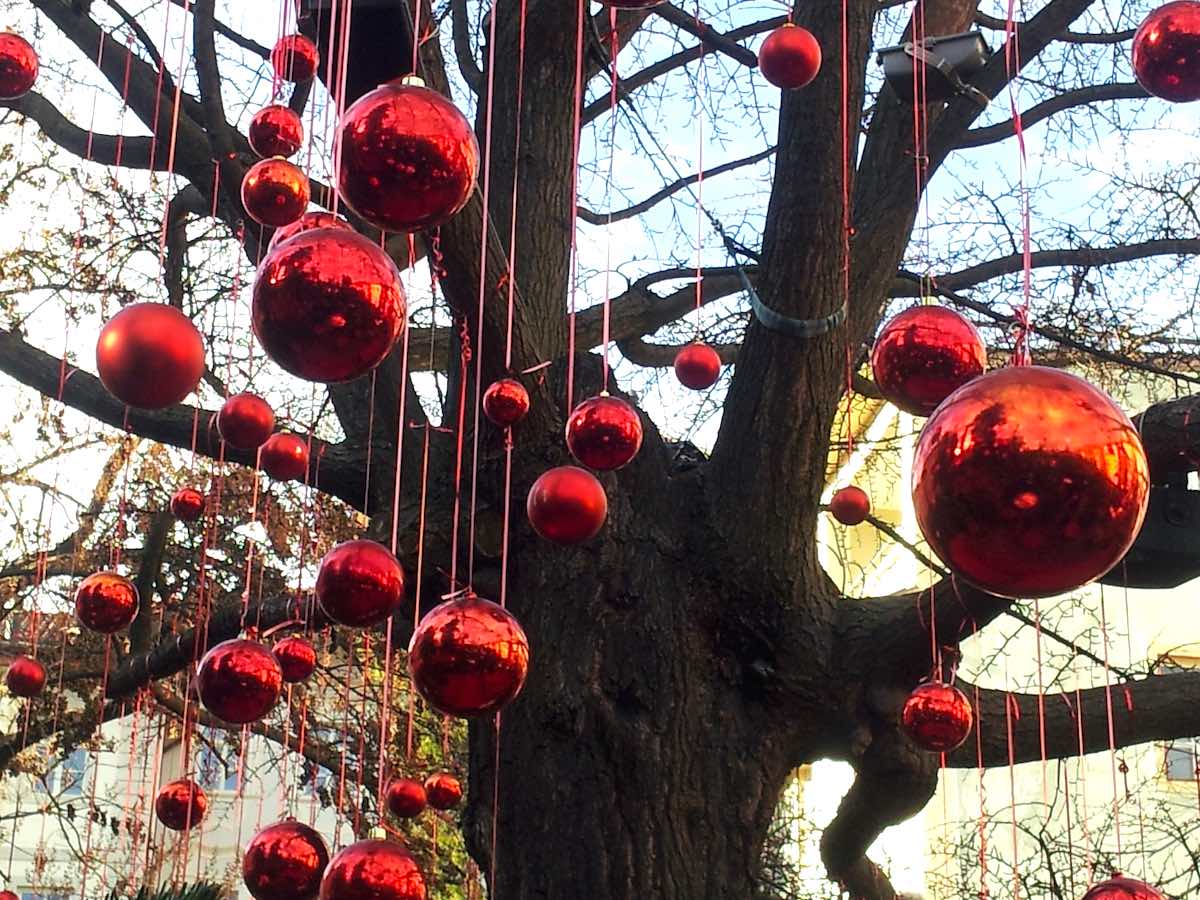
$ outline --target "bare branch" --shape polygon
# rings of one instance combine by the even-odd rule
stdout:
[[[67,119],[55,105],[36,92],[32,92],[19,99],[0,101],[0,106],[11,109],[36,122],[46,136],[59,146],[75,155],[101,164],[141,169],[150,169],[153,139],[149,137],[102,134],[87,131]],[[154,162],[158,170],[166,170],[166,158]]]
[[[1113,83],[1087,87],[1065,92],[1035,105],[1021,114],[1022,128],[1026,129],[1059,112],[1104,101],[1148,97],[1148,93],[1138,83]],[[1015,121],[1010,120],[998,124],[969,130],[955,145],[956,150],[981,146],[1003,140],[1015,134]]]
[[[1132,39],[1137,29],[1129,29],[1124,31],[1109,33],[1099,33],[1064,31],[1055,37],[1056,41],[1065,43],[1088,44],[1109,44],[1122,43]],[[1007,24],[1005,20],[978,11],[975,16],[975,21],[979,24],[994,30],[1007,30]],[[1025,23],[1017,23],[1019,27]]]
[[[670,2],[655,5],[652,10],[655,14],[701,40],[702,44],[750,68],[757,68],[758,63],[757,56],[754,52],[738,44],[735,37],[718,32],[692,14],[684,11]]]

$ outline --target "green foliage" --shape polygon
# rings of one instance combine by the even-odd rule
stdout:
[[[143,886],[135,894],[129,895],[114,889],[108,896],[107,900],[221,900],[225,892],[224,887],[220,884],[202,881],[190,884],[172,885],[155,888]]]

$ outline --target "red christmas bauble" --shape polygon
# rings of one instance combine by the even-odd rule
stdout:
[[[176,831],[187,831],[199,825],[203,819],[208,807],[208,798],[201,787],[189,779],[179,779],[164,786],[155,798],[155,810],[157,817],[166,828]]]
[[[290,636],[279,641],[273,646],[272,651],[279,663],[284,682],[291,684],[305,681],[315,671],[317,658],[315,649],[309,641],[299,636]]]
[[[253,450],[264,444],[270,437],[275,425],[275,415],[269,404],[260,397],[252,393],[241,393],[226,398],[216,418],[217,428],[220,438],[232,447],[242,450]]]
[[[11,891],[5,890],[0,890],[0,900],[20,900],[20,897],[15,893]]]
[[[200,333],[189,319],[175,308],[161,303],[138,303],[125,307],[103,326],[97,343],[96,354],[98,373],[105,388],[120,401],[134,407],[146,409],[161,409],[180,402],[196,389],[204,370],[205,350]]]
[[[637,454],[643,440],[643,428],[639,414],[631,405],[618,398],[602,394],[577,404],[566,425],[566,443],[573,456],[584,465],[597,470],[606,471],[618,469],[629,463]]]
[[[691,390],[704,390],[716,383],[720,374],[721,361],[717,352],[711,347],[700,341],[695,341],[680,348],[675,357],[673,365],[676,376],[680,383]]]
[[[335,214],[323,211],[312,211],[306,213],[295,222],[275,230],[268,245],[268,252],[272,251],[282,243],[300,234],[318,229],[333,228],[354,232],[353,226],[343,218]]]
[[[39,695],[43,691],[47,677],[45,668],[40,662],[31,657],[22,655],[13,659],[5,675],[5,683],[10,693],[15,696],[25,698],[31,698]]]
[[[423,877],[416,861],[401,843],[380,840],[364,840],[346,847],[334,856],[327,868],[320,885],[319,900],[426,900],[426,891]]]
[[[1132,46],[1132,65],[1137,80],[1150,94],[1173,102],[1186,102],[1200,99],[1200,3],[1195,0],[1179,0],[1164,4],[1150,13],[1135,33]]]
[[[759,67],[765,79],[774,86],[783,89],[796,89],[804,87],[814,80],[821,68],[822,56],[820,44],[808,30],[790,23],[786,23],[769,34],[758,52]]]
[[[831,515],[840,523],[847,526],[856,526],[866,520],[870,512],[870,498],[861,488],[851,485],[839,489],[832,495],[829,506]]]
[[[317,72],[320,60],[319,50],[312,40],[302,34],[291,34],[282,37],[278,40],[271,53],[271,63],[276,76],[281,80],[296,83],[307,82],[314,78]]]
[[[408,650],[408,666],[413,683],[421,694],[434,708],[448,715],[467,717],[484,715],[500,709],[519,693],[526,679],[530,654],[528,640],[520,624],[507,610],[487,600],[469,594],[440,604],[424,616],[412,636]]]
[[[283,679],[280,664],[270,650],[255,641],[235,639],[218,644],[206,653],[199,664],[196,677],[197,689],[201,702],[208,711],[227,723],[244,724],[259,720],[270,712],[280,695]]]
[[[986,348],[974,326],[957,312],[941,306],[923,305],[911,308],[895,316],[885,324],[875,342],[871,356],[874,380],[884,398],[906,412],[919,416],[928,416],[955,390],[983,373],[987,364]]]
[[[170,503],[171,512],[174,517],[185,522],[195,522],[203,516],[205,509],[205,496],[199,491],[190,487],[184,487],[176,492],[172,497]]]
[[[268,355],[287,372],[307,380],[325,383],[347,382],[365,375],[386,358],[405,327],[407,304],[396,265],[378,246],[355,232],[342,229],[319,229],[302,233],[277,246],[260,266],[253,291],[251,326]]]
[[[323,873],[329,861],[329,854],[324,840],[314,829],[299,822],[289,820],[276,823],[259,831],[247,845],[242,864],[243,880],[249,893],[257,900],[313,900],[318,894]]]
[[[484,392],[482,401],[484,414],[495,425],[507,428],[519,423],[528,413],[530,406],[530,397],[524,386],[514,378],[503,378],[492,383]]]
[[[958,747],[967,739],[972,727],[974,716],[971,705],[966,695],[956,687],[939,682],[927,682],[916,687],[905,702],[902,712],[901,721],[905,731],[920,748],[933,752],[947,752]]]
[[[330,620],[339,624],[356,627],[369,627],[383,622],[403,603],[405,588],[405,574],[398,560],[386,547],[372,540],[353,540],[337,545],[321,560],[315,588],[316,598],[321,609]]]
[[[36,51],[23,37],[11,32],[0,32],[0,100],[14,100],[23,96],[31,90],[39,74],[39,61]]]
[[[474,189],[479,165],[479,149],[469,121],[446,97],[421,85],[390,82],[363,96],[346,111],[339,124],[338,140],[341,157],[338,182],[342,199],[361,217],[385,231],[404,232],[428,228],[444,223],[465,205]]]
[[[277,157],[289,158],[297,153],[303,144],[304,132],[303,125],[299,115],[287,106],[276,104],[264,108],[254,115],[248,129],[248,140],[253,151],[264,158]]]
[[[964,579],[993,594],[1015,598],[1047,597],[1073,590],[1106,573],[1123,557],[1138,533],[1145,513],[1149,481],[1148,465],[1141,441],[1129,419],[1105,393],[1072,374],[1040,366],[1002,369],[977,378],[953,393],[924,425],[914,458],[913,495],[918,524],[934,552]]]
[[[1141,881],[1126,877],[1118,876],[1095,885],[1083,896],[1082,900],[1166,900],[1166,896],[1156,889]]]
[[[303,481],[308,471],[309,454],[307,441],[294,434],[280,432],[271,435],[262,446],[260,453],[260,463],[264,472],[273,479],[280,481]]]
[[[587,541],[596,535],[603,526],[607,515],[607,498],[602,485],[589,471],[573,466],[562,466],[544,472],[531,487],[527,500],[527,516],[536,533],[547,540],[566,545]]]
[[[403,819],[416,817],[422,813],[426,807],[427,799],[425,788],[419,781],[407,778],[401,778],[390,781],[386,789],[385,800],[387,808],[395,817]]]
[[[75,593],[75,615],[82,625],[92,631],[104,634],[112,634],[128,626],[136,615],[139,598],[137,588],[130,580],[114,572],[104,571],[87,576],[80,584]]]
[[[428,805],[437,810],[447,810],[456,806],[461,800],[463,793],[461,785],[458,779],[449,773],[441,772],[429,775],[424,784]]]
[[[261,160],[248,170],[242,183],[241,198],[247,214],[258,223],[277,228],[294,223],[305,213],[310,201],[310,188],[308,178],[301,169],[284,159],[276,157]]]

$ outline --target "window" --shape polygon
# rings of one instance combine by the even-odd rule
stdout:
[[[1200,744],[1196,738],[1174,740],[1166,746],[1164,769],[1166,780],[1173,782],[1196,782],[1200,775],[1198,771]],[[1159,669],[1163,673],[1178,672],[1200,668],[1200,659],[1185,657],[1171,657],[1164,662]]]
[[[208,743],[202,745],[197,764],[196,779],[204,789],[223,791],[236,791],[238,786],[238,767],[236,759],[230,760],[229,769],[226,768],[225,761]]]
[[[58,894],[52,893],[48,894],[24,891],[20,895],[20,900],[70,900],[66,894]]]
[[[48,779],[52,791],[67,797],[73,797],[82,795],[87,772],[88,755],[86,750],[77,748],[53,771]]]

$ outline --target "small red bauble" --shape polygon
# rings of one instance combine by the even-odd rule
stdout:
[[[422,874],[415,860],[402,844],[384,840],[364,840],[346,847],[334,856],[330,862],[321,881],[319,895],[320,900],[426,900],[426,890]]]
[[[1162,5],[1150,13],[1135,33],[1132,46],[1132,64],[1137,81],[1152,95],[1174,102],[1186,102],[1200,99],[1200,3],[1195,0],[1179,0]]]
[[[918,523],[932,550],[964,579],[991,593],[1012,598],[1047,597],[1073,590],[1106,573],[1123,557],[1137,535],[1145,513],[1149,481],[1148,464],[1139,436],[1128,418],[1105,393],[1070,373],[1043,367],[1016,367],[985,374],[952,393],[927,422],[918,441],[913,470],[913,498]]]
[[[0,32],[0,100],[14,100],[23,96],[31,90],[37,78],[39,70],[39,60],[35,50],[23,37],[11,32]]]
[[[983,373],[987,364],[986,348],[974,326],[955,311],[937,305],[923,305],[911,308],[893,317],[881,330],[872,350],[871,363],[874,380],[884,398],[904,411],[917,416],[928,416],[955,390]]]
[[[306,680],[316,668],[316,651],[310,642],[298,636],[283,638],[275,644],[272,651],[280,665],[284,682],[289,683],[298,683]]]
[[[808,30],[790,23],[785,23],[768,36],[759,51],[758,57],[759,67],[764,77],[771,84],[782,89],[796,89],[804,87],[813,81],[820,70],[822,54],[818,41]]]
[[[352,540],[338,545],[329,551],[321,561],[315,589],[318,604],[327,617],[338,624],[357,627],[368,627],[384,622],[404,601],[405,575],[399,561],[386,547],[372,540]]]
[[[956,748],[964,742],[970,733],[974,717],[971,705],[965,694],[956,687],[939,682],[930,682],[919,685],[911,693],[903,707],[901,721],[905,731],[920,748],[933,752],[947,752]]]
[[[294,223],[303,215],[310,202],[310,191],[309,180],[301,169],[284,159],[276,157],[259,161],[247,171],[242,184],[241,195],[243,205],[248,215],[256,222],[277,228]]]
[[[253,837],[247,846],[242,865],[243,880],[250,894],[257,900],[312,900],[317,896],[324,870],[329,861],[328,850],[324,841],[313,828],[295,821],[283,821],[264,828]]]
[[[271,52],[271,63],[276,76],[281,80],[297,83],[308,82],[316,75],[320,59],[318,48],[309,38],[300,34],[291,34],[280,38]]]
[[[339,124],[338,140],[341,160],[338,176],[339,191],[348,206],[369,222],[386,231],[405,232],[443,224],[466,204],[475,186],[479,163],[479,150],[469,121],[445,96],[416,83],[391,82],[363,96],[346,111]]]
[[[673,365],[677,379],[686,387],[692,390],[704,390],[715,384],[719,377],[721,362],[718,353],[704,342],[696,341],[681,348],[676,354]]]
[[[1118,876],[1095,885],[1083,896],[1082,900],[1166,900],[1166,896],[1156,889],[1141,881],[1126,877]]]
[[[288,158],[298,152],[303,143],[303,125],[299,115],[289,107],[277,104],[265,107],[253,116],[248,129],[248,138],[251,148],[259,155],[265,158],[276,157]]]
[[[584,465],[594,469],[605,471],[618,469],[629,463],[637,454],[643,440],[643,426],[638,412],[629,404],[618,398],[603,394],[584,401],[577,406],[569,418],[566,427],[566,443],[573,456]]]
[[[105,571],[90,575],[81,582],[75,593],[75,613],[79,622],[89,630],[104,634],[112,634],[128,626],[136,615],[139,600],[137,588],[130,580],[116,573]]]
[[[264,444],[271,435],[275,424],[275,416],[271,407],[265,400],[252,393],[242,393],[228,397],[223,404],[216,418],[217,428],[220,438],[232,447],[242,450],[253,450]]]
[[[44,666],[35,659],[27,656],[17,656],[11,663],[5,675],[5,683],[10,693],[15,696],[25,698],[31,698],[40,695],[44,688],[47,676]]]
[[[272,478],[279,481],[303,481],[308,471],[309,454],[307,441],[294,434],[286,433],[277,433],[270,436],[262,446],[260,454],[260,461],[263,471]]]
[[[204,371],[205,351],[200,333],[189,319],[174,307],[158,303],[138,303],[125,307],[103,326],[97,343],[96,354],[98,373],[102,383],[113,396],[130,406],[146,409],[161,409],[180,402],[195,390]]]
[[[205,496],[199,491],[190,487],[185,487],[176,492],[172,497],[170,503],[171,512],[174,517],[185,522],[195,522],[203,516],[205,508]]]
[[[313,211],[306,213],[295,222],[275,230],[268,245],[268,252],[273,250],[282,243],[302,233],[319,229],[332,228],[354,232],[353,226],[343,218],[335,214],[323,211]]]
[[[589,471],[573,466],[563,466],[549,470],[541,475],[531,487],[527,500],[527,516],[536,533],[545,539],[564,545],[583,542],[595,536],[603,526],[607,515],[607,498],[602,485]]]
[[[184,831],[192,829],[201,823],[208,808],[208,798],[201,787],[189,779],[179,779],[164,786],[159,792],[155,800],[155,811],[158,818],[166,828],[176,831]]]
[[[870,512],[870,498],[861,488],[852,485],[840,489],[832,495],[829,506],[830,512],[839,523],[848,526],[856,526],[866,520]]]
[[[326,228],[304,232],[277,246],[261,264],[253,290],[251,327],[269,356],[287,372],[309,381],[336,383],[349,381],[365,375],[386,358],[405,327],[407,305],[398,270],[390,258],[375,244],[353,231]]]
[[[395,817],[403,819],[416,817],[422,813],[426,807],[427,799],[425,788],[419,781],[407,778],[392,779],[386,789],[385,800],[387,808]]]
[[[413,683],[424,698],[439,711],[452,716],[471,717],[492,713],[510,702],[520,691],[526,679],[530,654],[528,640],[520,624],[507,610],[487,600],[469,594],[441,604],[425,615],[412,635],[408,650],[408,666]]]
[[[236,639],[220,643],[207,652],[200,662],[196,675],[197,690],[202,704],[211,713],[227,723],[244,724],[259,720],[271,711],[280,694],[283,680],[280,664],[270,650],[255,641]]]
[[[461,801],[463,793],[459,780],[451,774],[444,772],[431,774],[424,783],[428,804],[432,808],[445,811],[454,807]]]
[[[0,893],[0,900],[20,900],[20,897],[15,893],[11,891],[6,890],[2,890]]]
[[[482,403],[485,416],[495,425],[507,428],[519,423],[528,413],[530,406],[530,397],[524,386],[514,378],[504,378],[492,383],[484,392]]]

